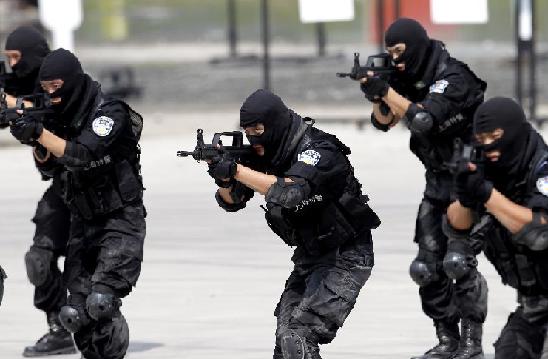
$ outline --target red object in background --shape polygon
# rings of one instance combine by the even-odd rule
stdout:
[[[445,40],[453,39],[456,35],[457,26],[453,25],[437,25],[432,23],[430,15],[430,0],[382,0],[384,9],[383,13],[384,15],[383,33],[379,35],[379,20],[377,7],[379,0],[370,0],[370,10],[368,14],[370,19],[369,26],[370,41],[377,43],[381,40],[384,44],[384,38],[379,36],[384,36],[384,32],[393,21],[396,20],[396,11],[397,1],[399,1],[400,12],[399,17],[413,18],[422,24],[430,36],[436,38],[436,35]]]

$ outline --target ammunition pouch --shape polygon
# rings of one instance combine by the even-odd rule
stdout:
[[[273,205],[265,210],[265,218],[268,225],[274,233],[278,235],[288,246],[297,246],[300,242],[297,233],[293,227],[285,217],[283,212],[285,211],[282,206],[277,205]]]
[[[516,269],[512,252],[512,248],[509,247],[504,238],[502,238],[502,234],[499,228],[494,228],[490,235],[486,239],[484,251],[485,255],[493,264],[501,277],[503,283],[517,289],[519,288],[519,280]]]
[[[295,217],[290,215],[291,209],[285,209],[278,205],[270,206],[265,215],[269,227],[290,246],[302,245],[308,253],[315,255],[329,251],[340,246],[346,242],[354,239],[363,231],[378,227],[380,220],[373,210],[367,204],[367,196],[357,197],[345,192],[337,202],[330,201],[320,207],[318,211],[314,211],[305,217]]]
[[[111,165],[108,171],[102,173],[96,176],[83,176],[82,171],[70,172],[66,172],[64,197],[67,204],[71,211],[78,213],[84,220],[89,220],[97,216],[102,216],[117,210],[128,204],[133,203],[142,199],[143,188],[139,174],[137,169],[126,160],[122,160]]]

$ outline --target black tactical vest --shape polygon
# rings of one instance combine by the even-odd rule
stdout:
[[[485,243],[484,253],[489,260],[495,267],[502,279],[502,282],[518,290],[519,294],[529,295],[548,294],[548,249],[543,251],[534,251],[523,245],[516,244],[513,240],[510,232],[500,225],[495,225],[494,230]],[[548,151],[540,151],[534,157],[530,164],[528,173],[524,180],[516,185],[516,190],[509,198],[514,202],[520,204],[525,203],[528,197],[534,190],[536,183],[536,179],[543,163],[548,160]]]
[[[366,195],[362,194],[361,185],[354,175],[354,170],[346,156],[344,164],[348,169],[342,194],[332,194],[326,191],[327,199],[318,194],[313,193],[299,205],[292,209],[281,208],[280,206],[268,206],[265,215],[269,227],[289,245],[303,247],[309,254],[318,255],[338,247],[346,242],[354,240],[365,230],[376,228],[380,225],[380,220],[373,210],[367,204],[369,199]],[[320,131],[315,132],[307,131],[300,143],[296,152],[299,153],[309,148],[313,148],[313,142],[326,141],[337,147],[345,156],[349,154],[349,149],[341,143],[335,137]],[[292,162],[296,162],[296,157]]]
[[[64,170],[62,178],[64,189],[63,197],[69,208],[88,221],[97,216],[106,215],[129,204],[142,201],[143,190],[140,161],[140,148],[138,144],[143,126],[143,120],[141,116],[125,103],[117,100],[107,101],[101,101],[94,112],[93,119],[102,115],[103,107],[116,101],[122,103],[127,111],[134,139],[130,141],[121,141],[104,157],[91,162],[86,168]]]

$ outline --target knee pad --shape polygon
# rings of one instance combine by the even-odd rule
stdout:
[[[86,308],[88,313],[90,317],[97,321],[102,320],[107,320],[111,319],[116,316],[119,312],[119,308],[121,305],[121,300],[112,294],[105,294],[97,292],[93,292],[86,298]]]
[[[311,191],[310,187],[306,181],[301,179],[296,179],[292,182],[287,182],[282,178],[278,178],[276,182],[269,189],[265,197],[266,203],[278,205],[284,208],[293,208],[309,196]]]
[[[59,319],[64,328],[70,332],[75,333],[81,330],[82,328],[90,323],[90,321],[83,309],[79,309],[71,306],[63,306],[59,313]]]
[[[53,258],[53,254],[51,251],[35,248],[31,248],[25,255],[25,262],[27,274],[29,281],[35,286],[39,286],[45,283],[47,279],[50,274],[50,270],[51,262]]]
[[[448,277],[452,279],[457,280],[462,278],[469,273],[472,269],[477,267],[477,259],[472,255],[467,255],[462,253],[451,251],[446,254],[443,261],[443,266],[444,270]]]
[[[306,345],[305,338],[301,336],[294,330],[287,329],[280,336],[280,344],[284,359],[307,359],[306,352]]]
[[[410,266],[409,272],[411,277],[415,283],[421,287],[427,286],[437,280],[438,276],[435,270],[434,265],[429,264],[421,260],[415,259]]]

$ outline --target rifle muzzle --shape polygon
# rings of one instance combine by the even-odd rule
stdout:
[[[178,157],[182,157],[193,156],[194,154],[194,152],[188,151],[177,151],[177,155]]]

